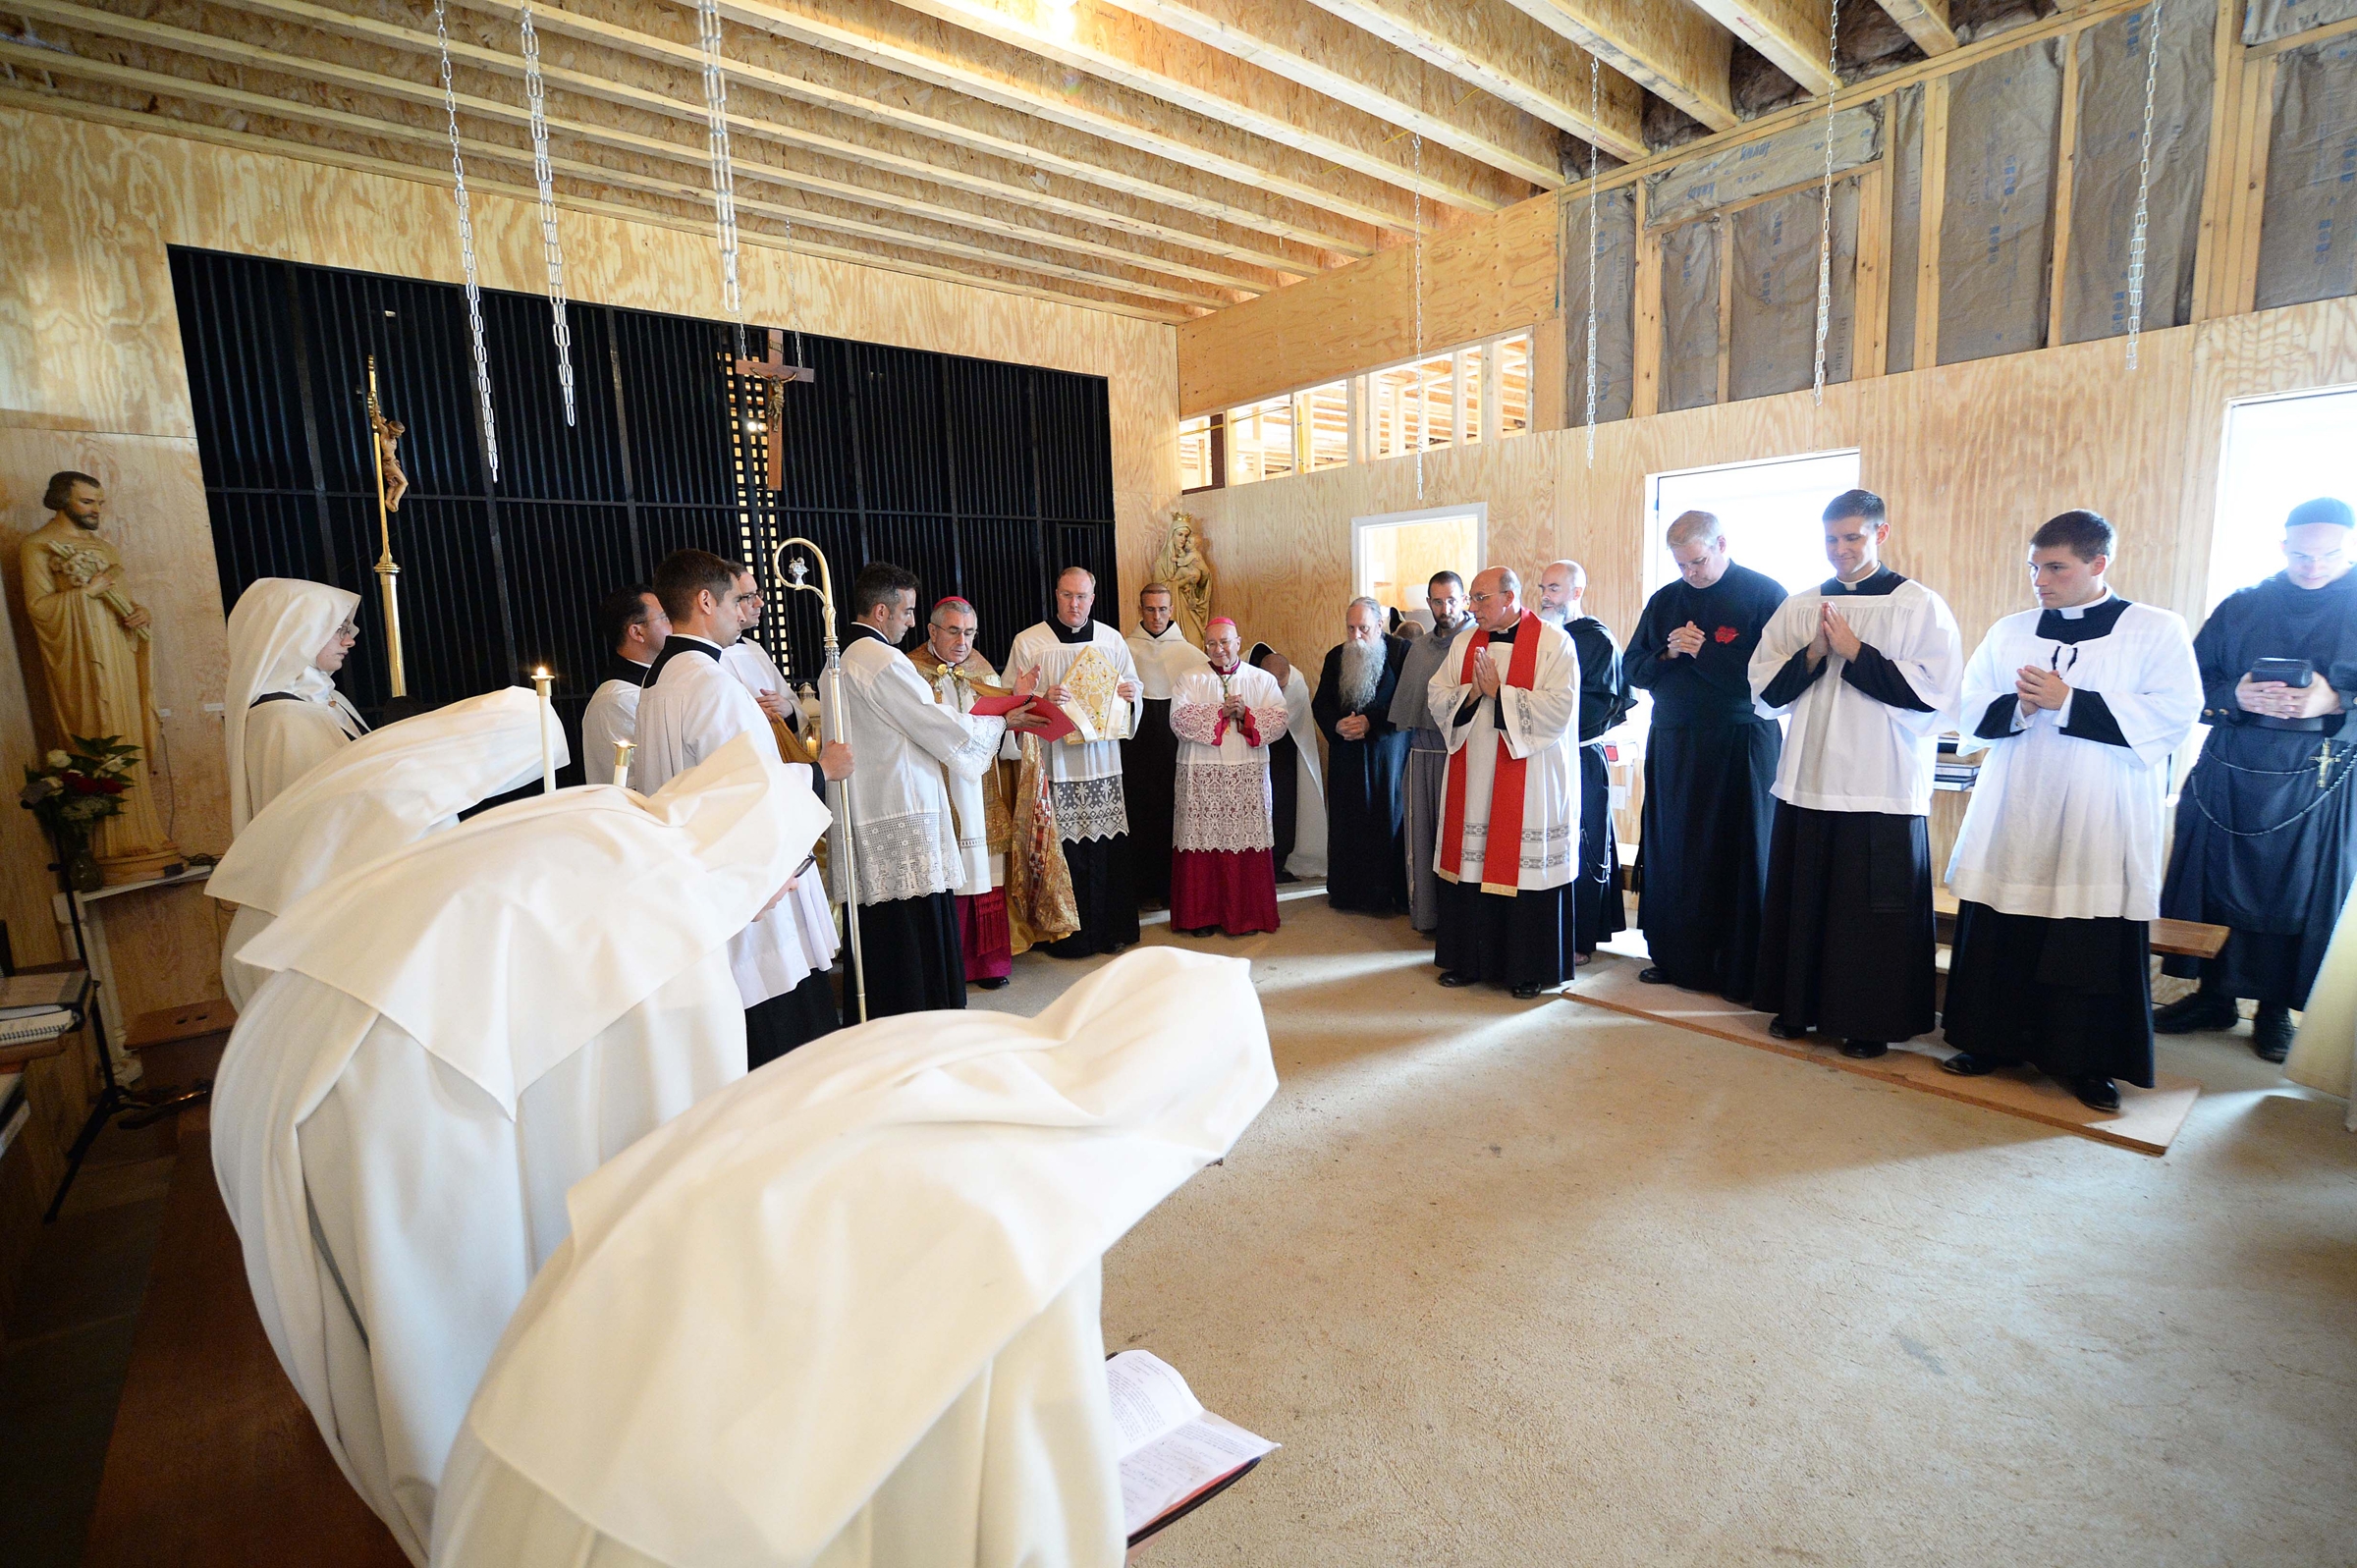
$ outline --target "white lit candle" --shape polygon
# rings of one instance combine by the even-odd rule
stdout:
[[[553,794],[556,788],[552,741],[553,701],[552,697],[553,676],[545,667],[540,667],[533,673],[533,680],[540,702],[540,733],[543,769],[544,793]]]
[[[629,765],[631,754],[635,750],[633,741],[619,738],[615,743],[615,762],[612,782],[615,785],[627,787],[629,784]]]

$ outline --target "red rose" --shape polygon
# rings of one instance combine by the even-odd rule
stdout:
[[[120,795],[129,787],[124,781],[109,778],[93,781],[96,792],[108,796]]]
[[[1721,644],[1732,643],[1740,635],[1736,628],[1722,625],[1714,631],[1714,639]]]
[[[64,781],[69,790],[75,793],[85,795],[99,793],[98,782],[80,773],[69,773],[64,776]]]

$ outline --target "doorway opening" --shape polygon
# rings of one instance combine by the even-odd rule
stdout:
[[[1358,517],[1352,523],[1352,589],[1430,627],[1425,589],[1430,577],[1443,570],[1453,571],[1469,583],[1486,560],[1486,502],[1449,508]]]

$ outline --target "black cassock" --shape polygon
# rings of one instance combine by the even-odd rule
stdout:
[[[1653,961],[1676,985],[1748,1002],[1753,988],[1775,805],[1771,792],[1781,751],[1781,728],[1753,707],[1747,665],[1766,625],[1785,597],[1782,587],[1763,574],[1731,563],[1716,584],[1702,590],[1674,580],[1652,596],[1621,659],[1628,680],[1654,697],[1646,748],[1638,873],[1639,918]],[[1703,650],[1696,656],[1667,657],[1668,635],[1690,621],[1704,632]]]
[[[1178,743],[1170,726],[1171,699],[1143,698],[1137,734],[1121,742],[1124,800],[1129,828],[1130,853],[1136,896],[1142,901],[1168,906],[1175,818],[1175,784]]]
[[[866,968],[866,1017],[875,1018],[908,1012],[965,1008],[966,999],[962,934],[958,922],[955,892],[945,891],[919,896],[859,906],[860,953]],[[858,969],[848,942],[841,952],[845,963],[844,1012],[856,1018]]]
[[[1624,719],[1635,702],[1619,652],[1606,623],[1594,617],[1581,617],[1564,627],[1574,643],[1580,670],[1581,865],[1575,892],[1575,950],[1584,955],[1626,926],[1618,882],[1617,837],[1612,820],[1610,775],[1601,737]]]
[[[1341,696],[1342,645],[1327,653],[1312,705],[1313,718],[1327,740],[1326,799],[1328,816],[1329,900],[1334,908],[1389,915],[1407,908],[1403,778],[1410,734],[1394,727],[1389,716],[1409,645],[1403,638],[1384,636],[1385,664],[1371,700],[1362,708],[1343,708]],[[1340,720],[1358,714],[1370,720],[1366,738],[1352,741],[1336,733]]]
[[[2357,784],[2351,783],[2345,714],[2301,721],[2270,719],[2242,711],[2233,694],[2239,679],[2262,658],[2307,659],[2349,707],[2357,707],[2357,572],[2316,590],[2302,589],[2280,574],[2230,596],[2214,611],[2193,644],[2205,687],[2204,722],[2213,727],[2177,802],[2173,847],[2161,901],[2163,916],[2226,926],[2232,933],[2217,960],[2167,957],[2164,971],[2228,995],[2295,1008],[2304,1007],[2357,867]]]
[[[1272,801],[1273,861],[1278,882],[1283,883],[1298,880],[1286,869],[1296,840],[1299,786],[1299,750],[1295,737],[1288,732],[1268,746]],[[1255,643],[1247,658],[1254,668],[1264,669],[1274,650],[1265,643]]]

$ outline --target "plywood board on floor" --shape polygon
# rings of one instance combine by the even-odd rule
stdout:
[[[2119,1084],[2122,1105],[2116,1112],[2094,1111],[2057,1084],[2026,1068],[2008,1069],[1974,1079],[1946,1073],[1938,1063],[1951,1052],[1928,1038],[1895,1046],[1882,1058],[1854,1059],[1841,1055],[1833,1042],[1779,1040],[1768,1032],[1769,1016],[1711,995],[1641,983],[1636,977],[1645,960],[1601,950],[1563,995],[1570,1000],[1833,1067],[2049,1125],[2085,1137],[2158,1156],[2165,1153],[2198,1097],[2197,1083],[2161,1073],[2153,1090]]]

